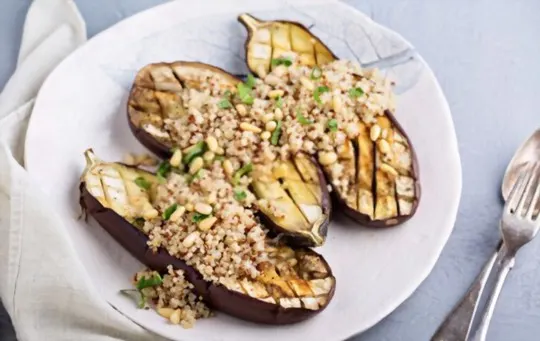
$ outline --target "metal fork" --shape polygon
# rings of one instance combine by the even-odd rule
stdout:
[[[494,288],[488,299],[487,305],[478,328],[471,341],[485,341],[490,322],[499,296],[507,276],[514,265],[516,254],[520,248],[532,240],[536,235],[540,227],[540,218],[538,213],[538,209],[540,194],[540,164],[536,162],[531,164],[522,171],[511,192],[505,205],[500,225],[503,242],[501,253],[500,270],[498,274]]]

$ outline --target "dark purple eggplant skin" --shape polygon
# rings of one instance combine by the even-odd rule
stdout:
[[[315,245],[311,239],[307,239],[304,235],[289,231],[276,224],[273,220],[261,212],[256,213],[263,225],[270,228],[270,235],[275,238],[277,238],[282,241],[287,245],[298,248],[299,247],[316,247],[322,245]],[[328,226],[332,218],[333,210],[332,198],[328,189],[326,178],[322,169],[314,157],[304,153],[306,156],[313,164],[316,167],[322,195],[321,196],[322,201],[321,205],[323,212],[326,216],[325,221],[320,226],[319,232],[325,240],[328,232]]]
[[[421,196],[421,191],[420,176],[417,156],[413,146],[409,137],[389,109],[384,112],[391,122],[395,130],[396,130],[408,141],[411,153],[412,163],[412,171],[415,181],[415,199],[413,203],[411,213],[407,215],[401,215],[393,218],[381,220],[373,220],[368,216],[348,206],[345,201],[336,190],[332,190],[332,198],[334,205],[340,209],[346,216],[366,227],[379,228],[392,227],[400,225],[411,219],[415,214],[419,205]],[[331,183],[330,178],[327,182]]]
[[[134,257],[149,268],[160,273],[167,273],[167,266],[171,265],[176,269],[182,269],[185,273],[185,278],[194,285],[194,291],[201,296],[207,305],[212,308],[243,320],[264,324],[279,325],[294,324],[315,316],[327,307],[335,292],[335,284],[328,296],[327,304],[319,310],[312,310],[301,308],[284,308],[278,305],[261,301],[228,289],[220,284],[215,284],[205,281],[200,273],[180,259],[172,256],[165,250],[161,248],[156,254],[147,245],[148,237],[122,217],[112,210],[104,207],[88,192],[85,185],[81,182],[80,189],[80,204],[85,213],[90,215],[123,247]],[[330,276],[333,276],[331,269],[325,259],[314,251],[306,249],[302,250],[320,256],[328,270]]]

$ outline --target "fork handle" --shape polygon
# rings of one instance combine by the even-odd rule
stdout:
[[[480,298],[487,282],[494,265],[500,253],[500,242],[499,247],[488,260],[480,273],[476,278],[460,301],[448,315],[431,339],[431,341],[463,341],[467,340]]]
[[[508,274],[513,267],[515,263],[515,259],[514,255],[510,255],[505,249],[506,249],[503,245],[503,250],[504,254],[501,263],[501,267],[498,273],[496,281],[492,291],[489,296],[487,305],[478,328],[471,341],[485,341],[486,339],[488,330],[498,298],[502,290],[503,286]]]

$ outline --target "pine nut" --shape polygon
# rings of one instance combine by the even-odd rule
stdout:
[[[278,89],[273,90],[269,91],[268,96],[273,99],[279,97],[283,96],[284,94],[284,90]]]
[[[177,309],[171,314],[170,319],[171,323],[176,325],[180,323],[181,314],[181,310],[179,309]]]
[[[172,314],[173,314],[174,310],[175,309],[169,308],[158,308],[157,313],[158,311],[158,314],[165,318],[169,319]]]
[[[196,204],[195,205],[195,210],[200,213],[206,215],[208,215],[212,213],[212,206],[209,205],[205,203],[200,202]]]
[[[173,213],[170,217],[169,220],[173,222],[176,222],[182,217],[186,210],[185,207],[181,206],[179,206]]]
[[[278,120],[282,120],[283,118],[283,113],[281,109],[280,108],[276,108],[274,112],[275,119]]]
[[[319,162],[323,165],[329,165],[335,163],[337,160],[337,154],[333,152],[320,152],[319,155]]]
[[[212,151],[208,151],[203,154],[203,159],[208,162],[213,160],[215,156],[215,155]]]
[[[206,143],[208,148],[211,152],[215,152],[218,150],[219,146],[217,139],[213,136],[208,136],[206,139]]]
[[[266,132],[261,133],[261,138],[262,140],[266,140],[270,139],[271,135],[272,134],[268,131],[264,131]]]
[[[148,210],[146,210],[144,211],[143,216],[144,219],[147,220],[155,218],[159,215],[159,213],[156,209],[152,208]]]
[[[194,205],[191,203],[187,203],[185,206],[186,210],[190,212],[192,212],[194,209]]]
[[[227,174],[227,175],[231,176],[234,172],[234,168],[230,160],[224,160],[223,165],[224,170]]]
[[[338,114],[342,112],[343,106],[342,99],[338,96],[340,95],[334,95],[332,99],[332,105],[335,113]]]
[[[389,143],[386,140],[382,139],[380,139],[377,143],[379,149],[381,153],[386,155],[387,154],[391,151]]]
[[[191,233],[182,241],[183,246],[184,246],[187,248],[192,247],[195,242],[199,236],[199,232],[197,231],[195,231]]]
[[[237,104],[236,107],[237,112],[242,116],[246,116],[247,115],[247,111],[246,107],[242,104]]]
[[[389,165],[385,163],[382,163],[379,168],[380,168],[380,170],[394,177],[397,177],[399,174],[396,169]]]
[[[386,129],[382,129],[381,137],[385,139],[388,137],[388,129],[384,128]]]
[[[170,162],[171,166],[175,167],[179,167],[181,163],[182,159],[182,153],[180,149],[176,149],[173,154],[169,162]]]
[[[193,175],[194,174],[203,167],[204,163],[203,159],[200,157],[196,157],[190,164],[189,169],[189,173]]]
[[[259,77],[264,78],[267,74],[267,72],[264,66],[265,65],[260,64],[257,68],[256,71],[257,69],[257,75],[258,73]]]
[[[258,127],[252,124],[246,122],[242,122],[240,125],[240,129],[246,131],[250,131],[255,133],[259,133],[263,131]]]
[[[375,124],[371,127],[370,132],[370,137],[372,141],[375,141],[380,137],[381,133],[381,127],[377,124]]]
[[[223,155],[224,153],[224,149],[221,147],[219,147],[216,151],[215,153],[219,155]]]
[[[268,113],[270,114],[266,114],[262,117],[262,121],[266,123],[267,122],[274,120],[275,115],[272,113]]]
[[[124,159],[123,162],[128,165],[132,166],[136,165],[135,158],[133,154],[129,153],[124,155]]]
[[[267,131],[271,132],[275,130],[277,126],[277,123],[274,121],[270,121],[266,123],[265,128]]]
[[[141,159],[140,163],[141,165],[150,166],[154,166],[158,164],[158,160],[148,154],[145,154],[143,158]]]
[[[216,223],[217,219],[218,218],[211,216],[213,217],[209,217],[199,222],[198,227],[202,232],[207,231]]]
[[[300,77],[300,81],[302,85],[302,86],[311,91],[315,90],[314,89],[314,85],[308,78],[304,77],[302,77],[301,79]]]

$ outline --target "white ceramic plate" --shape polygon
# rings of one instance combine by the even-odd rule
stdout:
[[[97,36],[65,60],[47,79],[38,97],[28,132],[26,146],[26,164],[30,172],[44,187],[64,217],[66,233],[71,237],[81,260],[102,297],[128,318],[154,332],[174,340],[247,340],[342,340],[368,328],[390,313],[416,289],[432,269],[453,228],[461,190],[461,171],[456,139],[448,105],[432,72],[407,41],[347,5],[332,1],[243,1],[191,1],[187,10],[184,1],[171,2],[131,17]],[[194,329],[186,330],[170,324],[153,312],[136,309],[132,301],[118,294],[118,290],[130,287],[130,277],[142,267],[94,222],[89,224],[75,220],[79,213],[77,184],[84,165],[83,151],[90,146],[105,160],[120,160],[125,153],[144,151],[128,130],[125,109],[127,93],[137,69],[148,63],[186,59],[211,63],[235,73],[245,73],[243,44],[246,33],[236,19],[241,12],[249,12],[264,19],[293,19],[313,26],[313,31],[341,58],[356,58],[366,65],[378,65],[397,82],[397,117],[412,140],[418,154],[423,192],[421,203],[415,217],[400,227],[382,230],[369,230],[356,227],[349,221],[340,217],[331,225],[327,243],[320,251],[330,263],[337,278],[337,290],[333,301],[325,311],[307,322],[290,326],[266,326],[248,323],[220,314],[213,318],[198,322]]]

